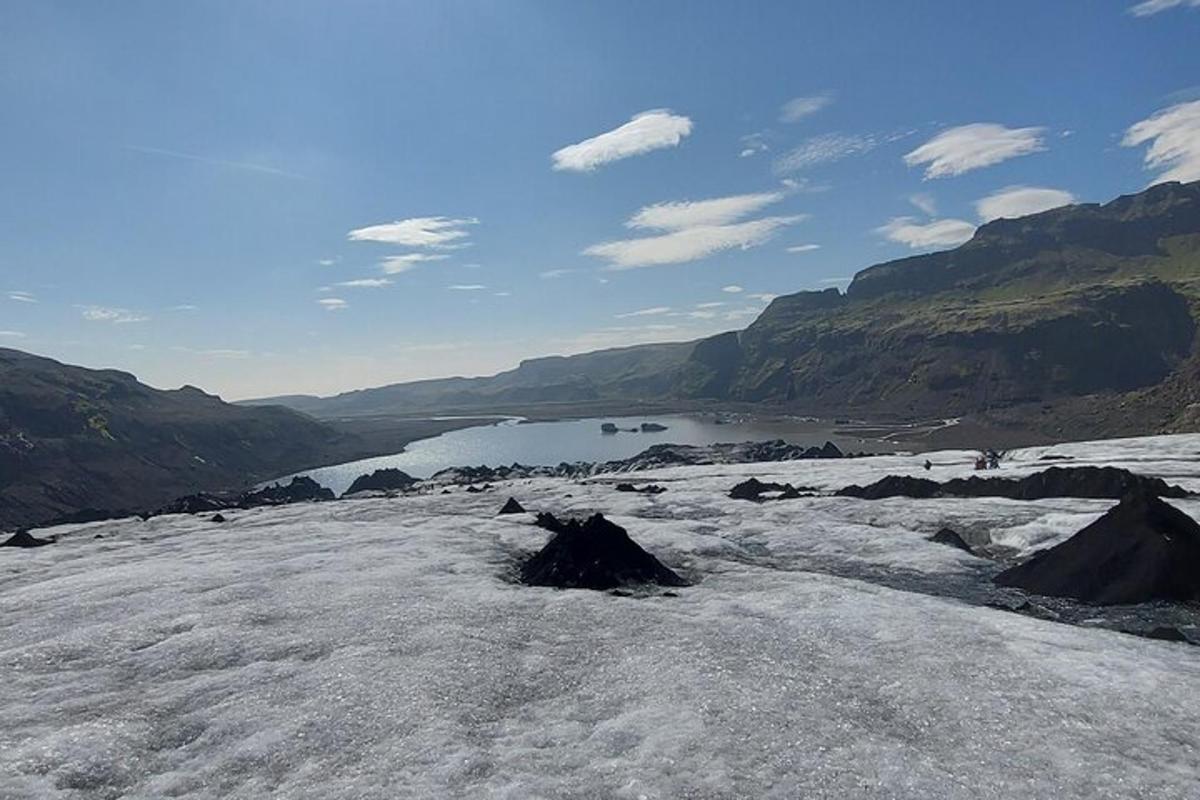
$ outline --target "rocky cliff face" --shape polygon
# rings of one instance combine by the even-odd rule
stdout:
[[[844,296],[835,290],[801,293],[776,299],[747,330],[698,342],[684,370],[679,390],[688,397],[793,403],[813,410],[857,409],[919,415],[953,415],[1104,393],[1127,393],[1161,385],[1189,365],[1196,338],[1195,308],[1200,302],[1200,184],[1166,184],[1103,206],[1075,206],[984,226],[972,241],[955,250],[891,262],[860,271]]]

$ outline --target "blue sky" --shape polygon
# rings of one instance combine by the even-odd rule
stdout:
[[[324,393],[415,378],[495,372],[532,356],[699,336],[747,325],[772,295],[839,285],[865,265],[961,242],[981,220],[1075,201],[1103,201],[1167,177],[1200,179],[1200,1],[1060,2],[346,2],[64,3],[11,1],[0,5],[0,343],[90,366],[123,368],[160,387],[195,384],[230,398],[292,392]]]

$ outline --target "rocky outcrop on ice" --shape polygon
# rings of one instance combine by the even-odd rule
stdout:
[[[796,487],[789,483],[762,482],[756,478],[752,477],[734,486],[729,493],[730,498],[759,502],[768,499],[795,499],[801,497],[803,491],[815,491],[808,487]]]
[[[497,514],[502,515],[506,515],[526,513],[526,509],[513,497],[509,497],[507,501]]]
[[[417,482],[415,478],[396,468],[386,468],[376,470],[370,474],[364,474],[355,479],[343,496],[347,496],[364,491],[393,491],[407,489]]]
[[[607,590],[627,585],[652,584],[664,586],[685,586],[689,583],[648,553],[629,537],[625,529],[596,514],[583,521],[576,519],[560,520],[550,513],[538,514],[537,524],[555,534],[545,546],[520,567],[520,581],[526,585]]]
[[[0,547],[29,548],[35,548],[54,543],[52,539],[44,539],[36,537],[31,534],[26,530],[19,530],[6,540],[0,544]]]
[[[1057,497],[1068,497],[1098,499],[1119,499],[1131,492],[1136,491],[1158,497],[1179,498],[1187,497],[1189,493],[1180,487],[1170,485],[1161,479],[1142,476],[1121,468],[1084,466],[1080,467],[1054,467],[1019,479],[970,477],[965,479],[955,479],[942,483],[927,479],[891,475],[867,486],[851,485],[837,491],[837,495],[870,500],[897,497],[924,499],[943,497],[1002,497],[1019,500],[1036,500]]]
[[[962,537],[959,533],[949,528],[942,528],[928,540],[932,542],[949,546],[962,550],[969,553],[974,553],[973,549]]]
[[[1101,605],[1132,604],[1156,600],[1189,601],[1200,599],[1200,525],[1180,510],[1147,492],[1133,492],[1098,520],[1084,528],[1065,542],[1036,554],[1026,562],[1000,573],[994,580],[998,585],[1018,588],[1035,594],[1071,598]]]
[[[279,484],[239,493],[199,493],[181,497],[145,516],[156,516],[168,514],[191,514],[215,512],[235,508],[247,509],[256,507],[281,505],[297,502],[335,500],[334,493],[306,475],[293,478],[289,484]]]
[[[510,466],[489,467],[485,466],[447,468],[436,473],[428,480],[435,484],[458,484],[542,477],[580,478],[609,473],[620,473],[676,466],[789,461],[807,459],[831,459],[848,457],[830,441],[819,447],[798,445],[777,439],[767,441],[735,443],[720,443],[704,446],[669,444],[655,445],[630,458],[604,462],[563,462],[556,466],[533,466],[516,463]]]
[[[665,487],[655,484],[649,484],[639,487],[631,483],[623,482],[615,485],[615,491],[626,493],[637,493],[654,495],[668,491]]]

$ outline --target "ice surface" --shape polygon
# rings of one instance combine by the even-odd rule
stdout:
[[[1027,503],[998,499],[864,501],[823,497],[755,504],[724,496],[746,476],[833,489],[901,472],[944,479],[969,474],[973,453],[942,452],[930,474],[920,468],[925,456],[662,469],[637,475],[669,488],[655,497],[614,491],[614,479],[516,481],[489,492],[372,499],[227,512],[227,524],[181,515],[59,528],[56,546],[0,554],[0,798],[224,797],[779,798],[1192,798],[1200,796],[1200,648],[1038,620],[939,595],[937,586],[985,582],[991,562],[924,539],[944,525],[1021,553],[1060,541],[1107,510],[1111,502],[1068,499]],[[529,509],[576,515],[601,510],[666,564],[699,583],[672,596],[635,597],[524,587],[509,580],[515,560],[546,542],[530,515],[494,516],[509,494]],[[1015,453],[1000,474],[1028,474],[1045,452],[1073,455],[1076,463],[1115,464],[1200,489],[1200,435],[1067,445]],[[1179,501],[1179,508],[1200,517],[1200,502]]]

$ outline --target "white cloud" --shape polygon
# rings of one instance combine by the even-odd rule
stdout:
[[[540,272],[538,276],[542,279],[556,279],[575,272],[577,271],[573,269],[553,269]]]
[[[1013,186],[998,191],[976,202],[976,209],[982,221],[986,222],[1000,218],[1015,218],[1075,203],[1077,199],[1068,191],[1039,187]]]
[[[24,291],[9,291],[6,296],[11,300],[26,303],[36,303],[37,299],[32,293]]]
[[[479,291],[487,289],[486,285],[476,284],[454,284],[447,287],[449,290],[460,291]]]
[[[915,249],[939,246],[956,246],[970,239],[975,230],[975,226],[968,222],[956,219],[935,220],[924,224],[918,222],[912,217],[898,217],[890,220],[876,231],[892,241],[904,244]]]
[[[693,124],[689,118],[674,114],[664,108],[640,113],[620,127],[558,150],[552,156],[554,170],[591,171],[604,164],[659,149],[677,146],[683,138],[691,133]]]
[[[829,105],[833,99],[832,94],[825,94],[794,98],[784,103],[780,110],[779,122],[788,123],[793,123],[819,111]]]
[[[791,150],[776,161],[774,167],[777,174],[785,174],[795,172],[821,164],[868,152],[879,144],[875,136],[849,135],[830,133],[810,138]]]
[[[918,193],[909,196],[909,202],[925,214],[931,217],[936,216],[937,212],[936,202],[931,194],[925,193]]]
[[[728,293],[734,294],[744,292],[743,287],[736,285],[729,285],[722,287],[722,291]]]
[[[318,264],[322,266],[332,266],[338,263],[340,259],[336,258],[325,258],[318,260]]]
[[[465,227],[479,223],[475,218],[452,218],[441,216],[412,218],[360,228],[349,232],[346,237],[352,241],[368,241],[415,247],[439,249],[449,249],[462,246],[469,234]]]
[[[995,123],[974,123],[945,130],[903,157],[908,166],[926,165],[925,179],[959,175],[972,170],[993,165],[1009,159],[1044,150],[1041,127],[1009,128]]]
[[[740,141],[742,145],[742,149],[739,153],[740,158],[750,157],[769,150],[768,138],[770,137],[770,131],[760,131],[740,137]]]
[[[726,225],[783,199],[786,195],[781,192],[771,192],[730,196],[699,201],[665,202],[644,207],[626,223],[626,227],[672,231],[701,226]]]
[[[1187,182],[1200,179],[1200,100],[1181,103],[1162,110],[1130,127],[1121,143],[1125,146],[1133,147],[1151,143],[1145,155],[1145,164],[1148,169],[1163,171],[1154,179],[1155,183],[1170,181]]]
[[[339,282],[334,285],[341,287],[354,288],[377,288],[390,285],[394,282],[386,278],[365,278]]]
[[[129,145],[125,148],[131,151],[149,155],[160,156],[210,165],[303,180],[305,176],[264,164],[245,161],[230,160],[159,148]]]
[[[693,261],[727,249],[737,248],[746,249],[760,245],[772,238],[780,228],[802,220],[802,216],[777,216],[728,225],[708,225],[674,231],[663,235],[638,239],[607,242],[591,246],[584,250],[584,254],[604,259],[610,262],[605,269],[620,270]]]
[[[91,321],[104,322],[116,324],[122,324],[137,323],[146,321],[150,318],[125,309],[96,306],[83,307],[82,315],[84,319]]]
[[[750,306],[729,311],[723,315],[724,320],[732,322],[748,318],[757,318],[762,312],[762,308]]]
[[[696,308],[701,309],[707,309],[719,307],[727,305],[727,303],[718,301],[719,302],[708,302],[696,304]]]
[[[338,298],[322,298],[316,302],[329,311],[340,311],[348,308],[348,303],[342,299]]]
[[[1166,10],[1179,7],[1200,7],[1200,0],[1145,0],[1129,8],[1129,13],[1141,17],[1153,15]]]
[[[494,296],[499,297],[508,297],[512,295],[512,291],[498,291],[493,293]]]
[[[0,338],[26,338],[26,334],[18,331],[8,330],[0,330]]]
[[[845,283],[849,283],[853,280],[853,276],[845,276],[841,277],[833,277],[820,279],[818,283],[826,285],[836,285]]]
[[[198,306],[191,304],[179,304],[170,307],[167,309],[173,311],[188,312],[198,310]]]
[[[404,254],[386,257],[380,263],[381,270],[386,274],[399,274],[415,268],[419,263],[444,260],[449,257],[442,254],[408,253]]]
[[[665,306],[658,306],[615,315],[616,318],[630,318],[650,316],[656,316],[666,314],[670,312],[672,308]]]
[[[769,293],[759,293],[757,294],[751,294],[747,296],[765,303],[770,303],[779,296],[777,294]]]
[[[820,249],[821,245],[813,243],[804,244],[787,247],[785,251],[792,253],[802,253],[814,251]]]

